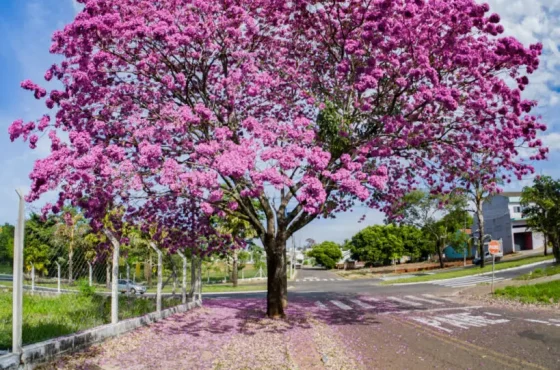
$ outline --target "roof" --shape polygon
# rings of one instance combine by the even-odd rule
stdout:
[[[516,192],[502,192],[500,195],[507,197],[521,197],[522,193],[523,192],[518,191]]]
[[[472,234],[472,230],[470,229],[463,229],[459,231],[466,233],[464,234],[470,235]]]

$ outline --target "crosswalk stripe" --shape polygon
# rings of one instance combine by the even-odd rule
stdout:
[[[441,305],[445,303],[438,301],[437,301],[430,299],[418,297],[410,295],[408,295],[404,298],[410,299],[414,301],[418,301],[428,303],[429,303],[437,305]]]
[[[296,282],[299,282],[300,280],[301,279],[296,279]]]
[[[363,308],[368,309],[374,308],[374,307],[370,305],[359,300],[351,299],[350,301]]]
[[[368,297],[370,296],[366,297],[361,297],[360,299],[372,302],[380,302],[380,300],[376,298],[372,297]]]
[[[322,310],[326,310],[328,309],[326,305],[325,305],[321,302],[320,301],[316,301],[316,305]]]
[[[328,279],[323,279],[323,281],[328,281]]]
[[[400,303],[412,306],[416,306],[417,307],[422,306],[422,304],[418,302],[409,301],[401,298],[393,297],[387,297],[387,299]]]
[[[422,296],[429,298],[445,301],[450,302],[455,302],[451,299],[443,297],[439,297],[431,294],[422,294]]]
[[[352,310],[352,307],[349,306],[339,301],[333,300],[329,301],[338,307],[344,310]]]

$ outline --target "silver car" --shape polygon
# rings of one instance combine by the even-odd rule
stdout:
[[[146,291],[146,287],[140,284],[134,283],[133,281],[124,279],[119,279],[118,282],[118,291],[122,293],[138,294],[144,294]]]

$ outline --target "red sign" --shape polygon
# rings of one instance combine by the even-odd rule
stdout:
[[[495,255],[500,253],[500,242],[496,240],[493,240],[488,243],[488,250],[490,254]]]

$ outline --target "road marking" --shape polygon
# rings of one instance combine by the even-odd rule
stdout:
[[[328,281],[328,279],[323,279],[323,281]]]
[[[560,323],[560,320],[552,319],[549,320],[549,321],[557,323]]]
[[[464,287],[469,286],[476,285],[480,283],[491,282],[493,277],[486,275],[482,276],[462,277],[458,278],[448,279],[437,281],[428,282],[434,285],[437,285],[451,287]],[[501,277],[496,277],[498,278],[494,278],[494,281],[500,281],[505,279]]]
[[[453,300],[448,298],[440,297],[430,294],[422,294],[422,296],[429,298],[445,301],[450,302],[454,302]]]
[[[425,298],[418,297],[410,295],[408,295],[404,298],[410,299],[414,301],[418,301],[422,302],[429,303],[437,305],[441,305],[445,303],[433,300],[432,300]]]
[[[404,299],[395,297],[387,297],[387,299],[400,303],[412,306],[419,307],[424,305],[418,302],[408,301]]]
[[[432,318],[415,317],[411,318],[415,321],[420,322],[447,332],[452,334],[452,330],[441,326],[444,324],[462,329],[468,329],[472,327],[484,327],[490,325],[502,324],[511,321],[506,319],[491,319],[483,316],[471,315],[468,311],[463,313],[449,314]]]
[[[300,282],[300,279],[296,279],[296,282]]]
[[[316,305],[320,308],[318,309],[324,310],[328,310],[327,306],[322,303],[323,302],[317,301],[316,300]]]
[[[352,310],[352,307],[349,306],[339,301],[333,300],[329,301],[338,307],[344,310]]]
[[[360,297],[360,299],[372,302],[380,302],[380,300],[376,298],[367,296],[365,297]]]
[[[484,314],[492,316],[501,316],[503,315],[488,312],[484,312]]]
[[[558,324],[546,321],[531,319],[525,319],[525,321],[536,323],[539,323],[544,324],[548,326],[555,326],[560,327],[560,324]]]
[[[384,312],[380,313],[381,315],[398,314],[404,314],[412,312],[418,313],[419,312],[425,313],[440,312],[446,311],[463,310],[469,310],[482,308],[484,306],[468,306],[464,307],[460,307],[438,308],[433,309],[417,310],[402,310],[395,312]]]
[[[446,332],[450,333],[454,332],[450,329],[449,329],[442,327],[440,322],[434,319],[425,318],[417,317],[412,317],[413,320],[421,323],[435,328]]]
[[[362,302],[359,300],[355,299],[351,299],[350,301],[361,307],[366,309],[370,309],[374,308],[374,307],[366,303]]]

